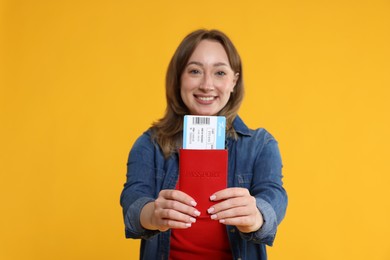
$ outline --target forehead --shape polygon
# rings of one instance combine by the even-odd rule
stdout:
[[[228,62],[228,56],[222,44],[217,41],[211,40],[209,40],[205,39],[207,40],[202,40],[197,46],[193,52],[189,59],[189,62],[196,60],[196,61],[201,60],[205,62],[217,61],[218,62]]]

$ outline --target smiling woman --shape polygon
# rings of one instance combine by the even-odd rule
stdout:
[[[390,1],[378,0],[296,1],[208,1],[147,1],[96,1],[2,0],[0,4],[0,192],[1,199],[0,234],[0,259],[31,260],[138,259],[141,239],[123,239],[124,227],[118,202],[124,179],[123,168],[129,148],[150,124],[163,116],[166,106],[181,115],[183,104],[178,89],[169,90],[169,104],[165,99],[165,73],[174,52],[185,35],[197,27],[220,27],[233,41],[243,61],[243,70],[238,68],[228,44],[218,40],[225,49],[231,69],[240,73],[224,115],[234,114],[232,107],[241,90],[240,83],[244,79],[246,95],[238,113],[248,126],[264,126],[278,139],[283,158],[284,185],[290,197],[287,217],[278,228],[275,246],[266,250],[270,259],[389,260],[390,208],[390,165],[389,161],[390,133],[389,113],[390,109]],[[186,41],[186,50],[179,53],[181,63],[176,59],[168,79],[180,83],[182,72],[199,41]],[[254,168],[242,168],[246,161],[233,157],[242,171],[236,177],[241,187],[249,185]],[[174,113],[166,121],[165,134],[175,133],[180,116]],[[154,180],[159,184],[175,174],[156,167]],[[144,196],[157,199],[157,184],[144,187],[152,190]],[[141,168],[140,185],[148,178],[149,167]],[[137,158],[143,166],[152,147],[144,145],[145,156]],[[235,127],[239,139],[247,138],[247,132]],[[250,156],[254,150],[240,151],[242,156]],[[161,239],[161,233],[152,239]]]
[[[239,74],[238,72],[234,72],[230,66],[228,57],[223,47],[219,42],[207,40],[203,40],[199,44],[190,58],[181,78],[181,96],[190,113],[196,115],[216,115],[227,103],[237,81]]]
[[[241,105],[244,93],[243,77],[241,59],[235,47],[228,37],[222,32],[215,30],[198,30],[188,35],[180,44],[172,58],[169,65],[166,78],[166,88],[167,108],[165,116],[158,122],[154,124],[154,137],[166,156],[174,153],[181,144],[183,116],[187,114],[215,115],[226,116],[227,135],[236,138],[236,133],[232,125],[233,121],[237,115],[238,110]]]
[[[198,30],[188,35],[179,46],[172,58],[167,71],[166,84],[167,107],[165,116],[147,131],[135,142],[128,159],[127,180],[121,196],[127,238],[141,238],[141,259],[267,259],[265,245],[273,245],[277,228],[284,217],[287,205],[287,194],[283,187],[281,170],[282,166],[278,145],[275,139],[264,129],[250,130],[237,114],[243,98],[244,88],[242,79],[241,60],[235,47],[225,34],[216,30]],[[205,194],[205,198],[213,202],[211,207],[201,213],[194,198],[182,191],[178,190],[177,183],[180,176],[179,169],[179,150],[182,146],[183,126],[183,116],[191,115],[212,116],[216,115],[226,117],[227,140],[225,148],[229,151],[228,164],[227,188],[217,190],[212,194]],[[202,228],[199,233],[204,234],[200,240],[195,238],[199,232],[197,228],[190,230],[202,213],[201,219],[205,218],[218,223],[210,229]],[[191,235],[183,235],[182,230],[187,230]]]

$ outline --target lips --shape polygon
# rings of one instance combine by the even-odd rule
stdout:
[[[215,97],[209,96],[210,97],[197,96],[195,97],[203,101],[211,101],[215,99]]]
[[[196,101],[197,99],[199,103],[205,104],[209,104],[213,102],[217,97],[213,96],[202,96],[194,95],[196,99]]]

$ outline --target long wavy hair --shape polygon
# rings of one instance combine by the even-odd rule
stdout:
[[[222,32],[218,30],[210,30],[200,29],[189,34],[185,37],[176,50],[169,64],[166,75],[166,95],[167,105],[164,117],[152,125],[152,139],[157,142],[166,158],[177,152],[182,145],[182,135],[184,115],[191,114],[182,99],[180,89],[181,77],[190,57],[198,45],[203,40],[210,40],[219,42],[224,48],[226,52],[232,69],[235,74],[238,73],[238,78],[234,89],[226,105],[217,115],[226,116],[227,136],[237,138],[237,134],[232,126],[232,123],[237,114],[243,99],[244,93],[243,76],[241,59],[238,52],[229,38]]]

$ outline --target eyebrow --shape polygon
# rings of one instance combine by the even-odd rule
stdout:
[[[203,63],[195,61],[191,61],[186,65],[188,66],[193,64],[196,65],[203,67],[204,66]],[[218,62],[212,65],[215,67],[224,66],[230,67],[229,65],[223,62]]]

